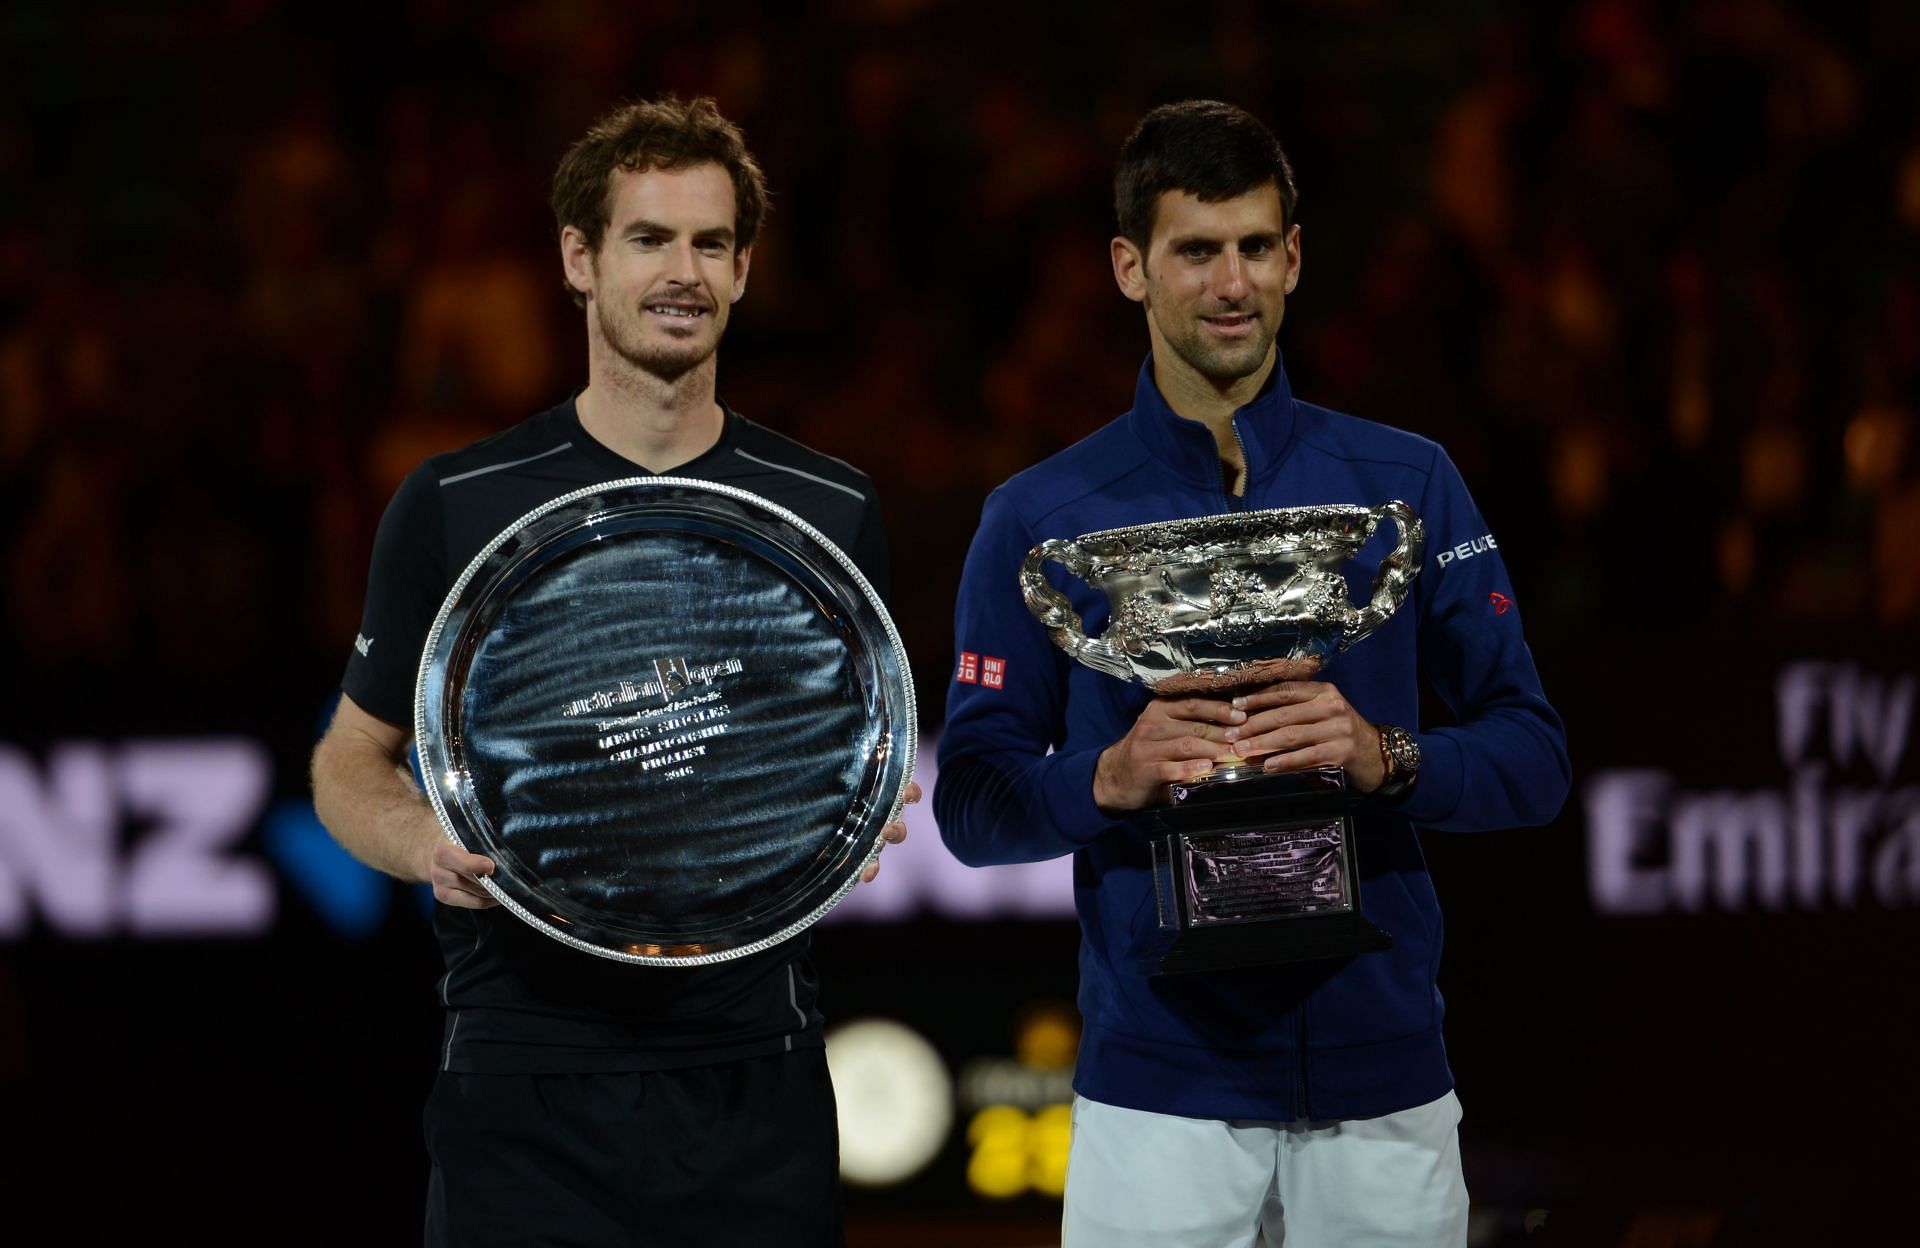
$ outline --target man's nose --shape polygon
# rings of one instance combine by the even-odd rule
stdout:
[[[1229,248],[1222,252],[1216,264],[1214,277],[1215,293],[1225,300],[1237,300],[1246,296],[1249,290],[1244,260],[1235,249]]]
[[[668,280],[679,285],[698,285],[699,277],[695,250],[690,240],[682,240],[675,243],[670,254],[667,275]]]

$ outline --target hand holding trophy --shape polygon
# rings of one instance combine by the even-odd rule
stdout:
[[[1404,600],[1424,554],[1424,527],[1410,506],[1397,500],[1377,507],[1321,506],[1210,516],[1108,530],[1034,546],[1021,570],[1026,603],[1062,650],[1093,669],[1142,684],[1158,695],[1228,700],[1280,682],[1310,679],[1331,658],[1386,622]],[[1229,751],[1166,787],[1165,800],[1130,816],[1152,835],[1159,938],[1149,957],[1151,971],[1167,973],[1343,956],[1389,946],[1392,938],[1361,917],[1349,808],[1354,798],[1339,767],[1269,774],[1260,760]],[[1400,541],[1378,568],[1366,606],[1352,605],[1342,567],[1369,540],[1383,518],[1395,521]],[[1107,596],[1110,622],[1102,637],[1088,637],[1069,599],[1045,578],[1043,567],[1053,560]],[[1203,718],[1220,712],[1188,708]]]

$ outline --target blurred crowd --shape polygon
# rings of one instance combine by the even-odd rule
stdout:
[[[584,380],[583,333],[560,284],[546,185],[563,147],[614,101],[669,90],[716,95],[769,170],[775,209],[722,357],[721,395],[744,413],[858,464],[879,482],[894,547],[897,612],[933,715],[945,672],[952,591],[983,494],[1011,472],[1084,435],[1126,406],[1147,341],[1107,269],[1112,155],[1146,107],[1186,95],[1225,97],[1264,116],[1289,147],[1301,184],[1306,271],[1280,340],[1300,395],[1439,438],[1461,465],[1515,569],[1531,629],[1634,629],[1661,620],[1829,635],[1920,625],[1920,434],[1920,16],[1894,0],[1849,7],[1754,2],[1397,5],[1367,0],[1267,4],[1039,6],[862,0],[808,6],[420,1],[373,10],[236,0],[192,12],[28,2],[0,23],[0,62],[13,104],[0,117],[0,639],[42,693],[92,673],[164,672],[182,687],[240,672],[337,670],[355,633],[370,535],[389,493],[414,463],[554,404]]]

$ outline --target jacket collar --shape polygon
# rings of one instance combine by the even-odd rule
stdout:
[[[1137,379],[1133,408],[1128,418],[1134,433],[1155,456],[1186,481],[1218,488],[1222,485],[1218,450],[1206,426],[1175,414],[1159,391],[1154,376],[1154,361],[1150,352]],[[1295,403],[1282,358],[1276,354],[1275,365],[1266,383],[1253,399],[1235,411],[1234,424],[1248,462],[1248,498],[1252,496],[1253,488],[1284,460],[1290,449],[1295,427]]]

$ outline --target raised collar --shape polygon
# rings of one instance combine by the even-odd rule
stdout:
[[[1195,484],[1222,488],[1218,451],[1210,431],[1202,424],[1175,414],[1159,391],[1154,377],[1153,358],[1150,352],[1140,371],[1129,421],[1136,436],[1180,477]],[[1264,387],[1234,414],[1233,423],[1248,463],[1248,495],[1289,453],[1295,428],[1295,403],[1282,359],[1276,356],[1275,365]]]

